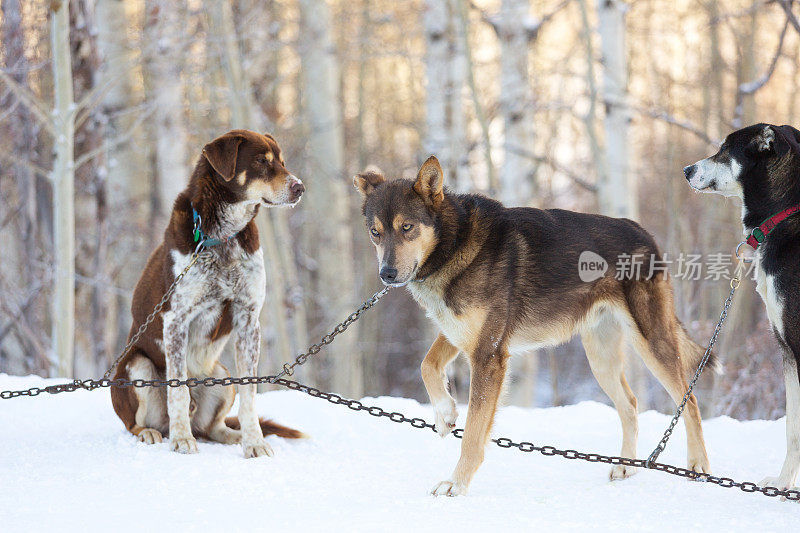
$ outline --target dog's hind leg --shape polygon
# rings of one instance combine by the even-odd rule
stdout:
[[[792,488],[800,470],[800,375],[798,366],[800,362],[800,351],[787,350],[784,354],[784,373],[786,393],[786,428],[787,452],[781,472],[777,478],[766,478],[761,482],[761,486],[772,486],[782,489]]]
[[[690,355],[680,353],[680,335],[684,334],[674,315],[672,304],[672,292],[664,292],[665,285],[657,286],[657,291],[648,291],[641,285],[633,288],[628,295],[631,315],[626,316],[626,329],[633,347],[676,404],[680,404],[689,386],[686,376],[687,370],[681,357]],[[696,397],[691,394],[682,415],[686,430],[688,468],[699,473],[711,473],[703,433],[703,428]]]
[[[129,429],[142,442],[149,444],[160,443],[167,432],[169,421],[167,416],[166,393],[165,388],[145,387],[141,388],[137,387],[129,389],[136,399],[137,405],[134,418],[135,424]],[[143,355],[135,354],[125,366],[130,380],[142,379],[146,380],[163,379],[163,375],[159,373],[152,361]]]
[[[194,406],[191,422],[193,434],[207,438],[214,441],[226,444],[235,444],[241,442],[241,431],[230,428],[225,423],[225,418],[232,406],[235,398],[235,389],[231,387],[197,387],[190,392]],[[225,378],[230,375],[226,368],[217,362],[210,377]]]
[[[421,372],[424,384],[435,412],[435,428],[440,436],[444,437],[454,429],[456,420],[458,415],[455,402],[447,390],[445,369],[458,353],[458,349],[449,342],[441,332],[426,355],[421,365]]]
[[[637,401],[625,378],[623,368],[622,330],[620,325],[613,315],[606,311],[601,314],[595,324],[583,331],[581,337],[591,369],[600,386],[612,401],[617,409],[622,428],[622,440],[621,457],[635,458],[638,432],[638,422]],[[617,465],[612,468],[609,476],[611,480],[624,479],[636,473],[636,467]]]

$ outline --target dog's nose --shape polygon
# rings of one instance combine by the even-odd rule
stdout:
[[[685,176],[687,180],[690,180],[693,175],[695,172],[695,165],[686,166],[683,170]]]
[[[393,283],[397,278],[398,273],[397,269],[388,267],[382,267],[379,274],[383,282],[388,283]]]
[[[290,191],[293,197],[298,197],[305,192],[305,188],[303,184],[300,180],[295,179],[291,184],[289,188]]]

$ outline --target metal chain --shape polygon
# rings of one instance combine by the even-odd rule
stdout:
[[[361,401],[345,398],[337,394],[320,390],[282,377],[293,374],[295,367],[303,364],[357,320],[363,312],[373,307],[390,288],[386,287],[374,295],[317,343],[311,345],[307,351],[297,356],[292,364],[285,364],[281,372],[271,376],[232,377],[218,378],[213,377],[163,380],[126,380],[122,379],[110,380],[105,377],[100,380],[75,380],[71,383],[55,385],[42,388],[36,387],[24,390],[0,392],[0,399],[7,399],[23,396],[36,396],[43,392],[54,394],[82,389],[91,390],[107,387],[185,387],[271,384],[283,386],[338,405],[343,405],[354,411],[362,411],[376,417],[382,417],[397,423],[408,423],[414,428],[435,430],[435,425],[421,418],[410,418],[399,412],[389,412],[378,406],[364,405]],[[770,497],[780,497],[793,501],[800,501],[800,490],[761,486],[750,481],[738,482],[728,477],[720,477],[654,461],[659,453],[664,450],[671,434],[699,377],[707,363],[732,301],[733,296],[739,285],[739,280],[736,276],[731,282],[731,291],[703,358],[676,414],[655,452],[646,460],[582,452],[571,449],[560,449],[550,445],[539,446],[527,441],[516,442],[507,437],[493,438],[491,442],[502,448],[515,448],[525,453],[536,452],[546,456],[560,456],[566,459],[650,469],[693,480],[707,482],[726,488],[738,488],[744,492],[753,493],[757,492]],[[464,429],[459,428],[452,431],[455,438],[463,438]]]
[[[716,342],[719,334],[726,319],[735,293],[739,286],[740,282],[740,277],[744,264],[740,261],[737,267],[736,273],[730,284],[730,292],[724,303],[720,316],[700,363],[697,368],[693,377],[675,413],[662,438],[648,458],[647,461],[648,466],[655,463],[660,454],[666,449],[666,446],[693,392],[693,390],[703,371],[706,367],[711,356],[712,349]]]
[[[90,390],[107,387],[173,387],[186,386],[192,388],[200,385],[207,386],[224,386],[271,383],[275,383],[282,377],[292,375],[296,367],[305,363],[312,356],[320,352],[321,348],[329,344],[341,333],[347,330],[353,323],[359,319],[362,313],[371,308],[392,288],[388,286],[377,292],[344,320],[335,326],[331,332],[323,336],[319,342],[311,345],[306,352],[299,354],[291,364],[286,363],[278,374],[270,376],[211,378],[189,378],[185,380],[174,379],[168,380],[141,380],[109,379],[109,374],[116,364],[121,360],[129,346],[106,373],[102,379],[73,380],[73,382],[48,386],[43,388],[35,387],[23,390],[0,392],[0,399],[8,399],[24,396],[36,396],[43,392],[54,394],[74,391],[79,389]],[[130,346],[150,322],[167,298],[165,297],[132,339]],[[189,268],[190,264],[175,281],[177,282]]]
[[[360,400],[348,399],[334,393],[328,392],[280,377],[285,371],[272,376],[234,377],[218,378],[210,377],[202,379],[192,378],[185,380],[122,380],[87,380],[25,391],[17,391],[18,395],[35,396],[42,392],[55,393],[72,391],[81,388],[91,390],[104,387],[180,387],[248,385],[271,384],[283,386],[329,402],[336,405],[343,405],[354,411],[361,411],[376,417],[382,417],[396,423],[408,423],[414,428],[436,430],[434,425],[419,417],[410,418],[399,412],[385,410],[378,406],[363,404]],[[716,476],[662,463],[652,463],[646,460],[582,452],[571,449],[560,449],[550,445],[539,446],[527,441],[516,442],[509,438],[501,437],[490,440],[500,448],[516,448],[523,452],[537,452],[547,456],[560,456],[568,459],[635,467],[661,471],[673,475],[693,480],[708,482],[727,488],[735,487],[745,492],[757,492],[772,497],[781,497],[794,501],[800,501],[800,490],[792,489],[783,490],[775,487],[762,487],[752,482],[738,482],[730,478]],[[457,438],[463,438],[464,429],[458,428],[451,433]]]

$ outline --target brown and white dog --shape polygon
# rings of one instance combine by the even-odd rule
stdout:
[[[218,359],[231,334],[234,338],[237,375],[256,375],[260,346],[259,314],[265,297],[266,286],[264,260],[254,219],[260,206],[295,206],[305,189],[301,181],[287,171],[278,144],[272,136],[236,129],[205,145],[186,189],[177,196],[163,241],[151,255],[134,292],[132,307],[133,323],[128,338],[134,334],[190,260],[197,245],[193,233],[195,220],[199,214],[200,229],[206,237],[220,241],[218,245],[207,247],[176,287],[162,314],[157,317],[119,365],[115,378],[130,379],[180,379],[230,376]],[[246,458],[273,454],[263,437],[268,433],[289,438],[303,437],[301,432],[259,419],[254,409],[255,385],[239,386],[240,401],[238,418],[225,418],[234,401],[235,392],[231,387],[161,388],[111,388],[113,407],[129,431],[145,443],[158,443],[168,433],[172,450],[182,453],[197,453],[196,436],[224,443],[241,443]]]
[[[690,339],[675,315],[671,284],[663,271],[647,271],[663,258],[651,235],[633,221],[555,209],[507,208],[495,200],[478,195],[456,195],[444,190],[442,169],[434,156],[423,164],[415,181],[400,179],[390,181],[372,171],[355,176],[354,184],[364,199],[363,211],[370,236],[377,252],[379,275],[386,285],[405,286],[441,331],[422,362],[422,377],[435,412],[435,427],[443,438],[453,429],[457,416],[455,402],[446,389],[445,367],[462,351],[471,364],[470,396],[461,456],[451,477],[435,486],[433,495],[463,495],[481,463],[511,355],[565,342],[580,333],[593,374],[616,406],[622,425],[622,456],[635,458],[637,435],[637,401],[623,374],[623,342],[627,339],[676,402],[680,401],[687,388],[687,380],[704,351]],[[706,473],[710,471],[696,399],[691,395],[685,413],[689,469]],[[627,275],[619,265],[620,258],[642,255],[641,275]],[[580,276],[584,262],[602,262],[607,266],[589,278]],[[631,476],[636,469],[618,464],[611,469],[611,480]]]

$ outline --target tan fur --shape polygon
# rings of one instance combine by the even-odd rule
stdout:
[[[638,429],[637,402],[623,374],[623,340],[627,339],[677,403],[687,388],[687,376],[702,354],[702,348],[690,340],[674,313],[671,284],[658,272],[650,279],[645,265],[636,280],[619,280],[612,271],[591,282],[583,282],[577,274],[580,252],[596,248],[606,257],[639,254],[661,257],[656,244],[644,229],[628,220],[554,210],[508,209],[486,198],[445,194],[439,163],[432,156],[420,169],[416,181],[402,180],[386,181],[383,176],[369,172],[356,176],[354,183],[365,200],[363,209],[376,251],[382,278],[386,284],[404,285],[441,331],[421,365],[422,378],[434,409],[436,430],[443,437],[453,429],[457,416],[455,402],[447,392],[445,369],[461,350],[471,366],[469,407],[460,457],[451,477],[434,487],[433,494],[453,496],[465,493],[483,457],[511,355],[563,343],[580,334],[593,373],[618,410],[623,433],[621,456],[635,458]],[[697,401],[691,396],[685,413],[689,467],[698,472],[709,472]],[[632,476],[634,469],[617,465],[610,471],[611,480]]]

